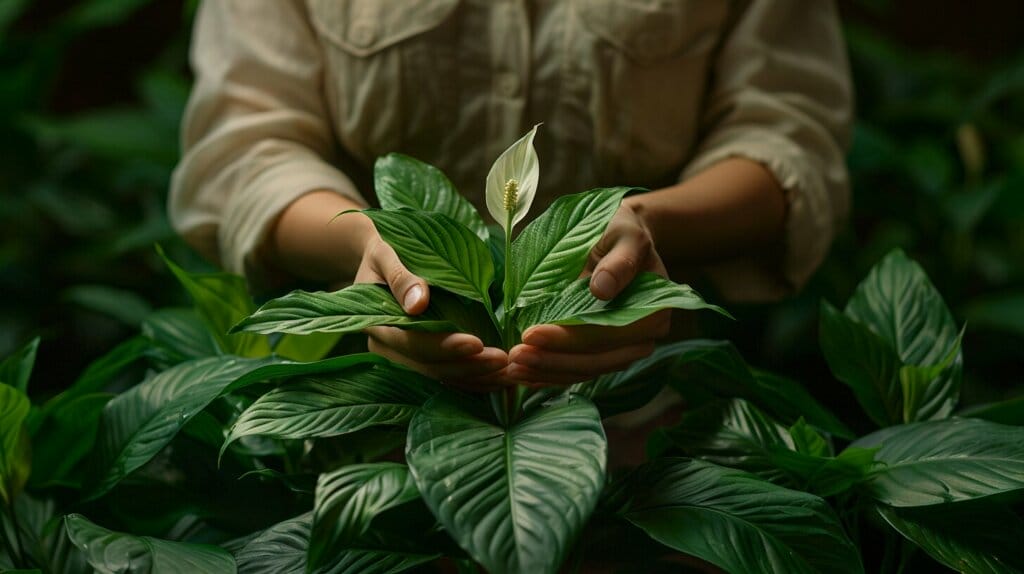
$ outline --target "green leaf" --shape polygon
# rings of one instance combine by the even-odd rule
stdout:
[[[158,246],[158,252],[168,267],[192,297],[197,311],[204,321],[221,349],[226,353],[246,357],[263,357],[272,354],[267,338],[254,334],[243,333],[228,334],[231,327],[252,313],[254,306],[244,277],[225,273],[203,274],[190,274],[165,256],[162,249]]]
[[[605,480],[606,442],[597,409],[583,397],[572,397],[547,404],[529,413],[507,430],[489,421],[484,405],[441,395],[428,401],[410,423],[406,456],[417,485],[429,507],[456,542],[489,571],[497,574],[509,572],[555,573],[595,506]]]
[[[1019,574],[1024,571],[1024,556],[1021,552],[1021,542],[1024,538],[1024,520],[1005,507],[977,508],[973,505],[961,503],[934,508],[920,509],[904,509],[879,506],[876,509],[881,517],[902,535],[918,545],[934,559],[957,572],[969,574]]]
[[[958,346],[959,330],[941,296],[919,265],[910,259],[900,250],[895,250],[884,258],[860,284],[844,310],[846,315],[871,329],[892,347],[904,365],[927,367],[943,363],[950,352]],[[943,370],[922,392],[921,404],[929,407],[903,422],[944,419],[950,415],[958,400],[962,375],[961,361],[958,357],[951,369]]]
[[[847,491],[859,484],[873,468],[876,449],[862,448],[847,448],[837,456],[819,456],[791,450],[775,449],[771,454],[771,463],[788,475],[789,480],[787,485],[802,490],[821,496],[833,496]]]
[[[633,363],[625,370],[600,376],[594,380],[576,384],[570,387],[570,392],[587,397],[597,406],[603,418],[637,409],[651,401],[666,384],[666,379],[678,354],[679,343],[658,346],[652,354]]]
[[[313,333],[305,335],[289,334],[282,335],[274,349],[274,353],[284,358],[302,362],[308,362],[322,359],[328,355],[341,339],[342,333]]]
[[[348,369],[336,374],[302,378],[270,391],[262,396],[241,414],[230,430],[222,448],[222,452],[234,441],[244,436],[259,435],[284,439],[338,436],[373,426],[386,425],[402,425],[407,423],[424,402],[440,389],[437,383],[412,371],[386,365],[376,365],[371,368],[364,367]]]
[[[661,310],[674,308],[691,310],[710,309],[729,316],[722,308],[708,304],[689,286],[678,284],[657,274],[644,272],[640,274],[620,294],[610,301],[604,301],[592,296],[589,286],[589,277],[582,278],[572,283],[556,296],[526,308],[517,317],[520,331],[525,331],[528,327],[539,324],[625,326]]]
[[[749,368],[731,342],[699,339],[694,339],[677,344],[678,358],[669,383],[684,396],[692,394],[695,385],[717,396],[725,398],[739,397],[752,401],[785,424],[794,424],[801,416],[815,426],[836,436],[852,440],[856,435],[829,411],[812,397],[805,388],[798,383],[782,376]]]
[[[321,474],[317,482],[312,532],[309,545],[309,561],[311,566],[321,565],[352,547],[369,528],[372,520],[383,511],[420,498],[419,492],[407,467],[401,464],[389,462],[379,462],[346,466],[329,473]]]
[[[951,419],[943,421],[933,421],[895,426],[875,432],[855,442],[852,446],[864,448],[879,447],[876,456],[881,465],[872,471],[863,484],[864,490],[877,501],[896,507],[927,506],[982,498],[1003,493],[1024,490],[1024,428],[997,424],[975,419]]]
[[[214,336],[205,326],[202,319],[194,309],[186,308],[164,308],[151,313],[142,323],[142,334],[152,342],[159,361],[163,360],[168,366],[188,360],[220,355],[220,350]]]
[[[404,265],[414,274],[423,278],[433,285],[489,305],[488,288],[494,277],[494,269],[487,244],[469,229],[446,215],[430,212],[419,212],[406,209],[392,211],[368,209],[361,212],[371,219],[382,238],[394,249]]]
[[[386,325],[420,330],[446,332],[459,329],[453,324],[441,318],[430,310],[420,315],[407,315],[386,286],[364,283],[352,285],[341,290],[332,292],[316,292],[294,291],[282,297],[269,301],[253,314],[233,327],[232,331],[253,331],[261,333],[279,332],[296,334],[357,332],[371,326]]]
[[[592,247],[597,243],[624,196],[632,188],[619,187],[594,190],[560,197],[547,210],[524,229],[512,244],[512,263],[506,265],[509,274],[509,293],[505,293],[505,300],[513,302],[513,307],[524,307],[555,295],[580,275]]]
[[[899,358],[884,340],[867,327],[841,313],[828,303],[823,301],[821,307],[820,345],[831,370],[838,379],[850,387],[864,410],[873,421],[880,426],[888,426],[902,422],[902,394],[898,374],[901,365]]]
[[[256,382],[280,378],[330,372],[363,363],[385,363],[386,359],[370,354],[362,354],[335,358],[314,363],[289,363],[273,359],[243,359],[229,356],[205,358],[180,364],[157,375],[111,400],[104,410],[92,460],[94,465],[88,499],[95,498],[105,493],[127,475],[147,462],[172,440],[185,424],[217,397]]]
[[[71,484],[77,484],[78,477],[69,475],[74,467],[88,455],[94,444],[102,411],[113,395],[106,393],[95,393],[82,395],[48,404],[44,409],[45,417],[33,439],[32,465],[33,469],[31,479],[33,488],[67,482],[70,478]]]
[[[460,195],[447,177],[438,169],[428,164],[405,155],[395,153],[391,153],[376,160],[374,168],[374,186],[376,194],[382,208],[388,210],[395,210],[406,208],[416,211],[429,211],[443,214],[460,223],[472,231],[481,239],[487,240],[489,235],[485,224],[473,205]]]
[[[66,528],[69,536],[76,546],[85,554],[90,565],[100,574],[193,574],[201,572],[205,574],[234,574],[236,570],[235,562],[229,553],[215,546],[168,541],[145,536],[141,537],[111,531],[95,524],[79,514],[70,514],[65,519]]]
[[[24,427],[24,422],[30,410],[30,402],[23,392],[12,386],[0,382],[0,495],[5,505],[10,505],[14,499],[21,491],[29,477],[31,466],[31,457],[29,436]]]
[[[652,538],[673,549],[703,559],[730,573],[863,573],[858,552],[846,536],[839,522],[825,501],[813,495],[776,486],[747,473],[687,459],[662,459],[642,468],[636,493],[625,514],[629,521],[646,531]]]
[[[663,436],[673,444],[679,453],[721,465],[753,472],[768,480],[781,481],[786,477],[770,460],[774,448],[791,449],[795,446],[786,428],[772,420],[750,403],[741,399],[719,401],[685,413],[679,425],[663,431]]]
[[[273,526],[249,540],[236,554],[239,572],[246,574],[306,574],[307,550],[313,513],[307,513]],[[440,556],[369,549],[346,549],[328,565],[312,570],[313,574],[396,574],[433,560]]]
[[[39,336],[35,338],[15,353],[5,358],[0,364],[0,382],[14,387],[23,393],[27,393],[28,383],[32,373],[40,340]]]
[[[903,365],[898,372],[903,398],[903,421],[914,422],[944,418],[952,411],[959,393],[960,375],[952,374],[953,370],[962,368],[961,347],[962,331],[954,346],[941,363],[925,367],[913,365]]]
[[[71,287],[62,292],[62,298],[82,307],[113,318],[128,326],[138,327],[144,318],[151,313],[152,309],[147,301],[137,293],[129,290],[115,288],[104,285],[92,285],[84,284]]]
[[[821,457],[829,456],[830,452],[829,446],[825,438],[814,429],[801,417],[790,427],[788,432],[792,440],[793,448],[795,451],[812,456]]]

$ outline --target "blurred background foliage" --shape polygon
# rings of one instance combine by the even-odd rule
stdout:
[[[849,155],[854,192],[854,209],[828,260],[802,295],[782,304],[737,309],[737,324],[710,326],[708,335],[733,339],[752,363],[795,376],[839,411],[855,403],[845,388],[833,382],[817,349],[816,323],[820,298],[841,303],[880,256],[898,245],[922,263],[961,322],[967,322],[965,399],[968,404],[1021,393],[1024,350],[1024,38],[1018,34],[1024,7],[1018,0],[977,5],[953,1],[840,1],[857,92],[858,118]],[[188,38],[195,0],[0,0],[0,357],[9,354],[36,335],[43,336],[32,394],[44,395],[67,386],[88,362],[134,333],[150,309],[186,302],[154,251],[154,243],[163,244],[171,258],[196,271],[208,266],[178,240],[167,223],[165,205],[167,183],[178,156],[177,129],[189,89]]]

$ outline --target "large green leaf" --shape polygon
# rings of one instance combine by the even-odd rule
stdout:
[[[136,336],[121,343],[104,355],[93,361],[82,373],[68,389],[53,399],[48,404],[70,399],[79,396],[99,392],[126,368],[145,356],[152,346],[144,337]]]
[[[469,229],[446,215],[430,212],[419,212],[407,209],[393,210],[366,209],[361,212],[371,219],[382,238],[392,246],[405,266],[412,272],[434,285],[475,300],[490,306],[488,289],[494,277],[494,267],[487,244]]]
[[[310,512],[273,526],[249,540],[236,554],[239,572],[245,574],[307,574],[307,549],[313,517]],[[310,571],[314,574],[396,574],[437,558],[439,556],[372,549],[350,549],[342,551],[330,564]]]
[[[362,363],[385,363],[385,359],[369,354],[347,356],[313,363],[289,363],[273,359],[243,359],[229,356],[213,357],[186,362],[166,370],[111,400],[104,410],[93,456],[93,471],[89,497],[94,498],[105,493],[123,478],[147,462],[175,437],[181,428],[216,398],[225,393],[255,382],[271,379],[334,371]]]
[[[755,473],[768,480],[779,481],[784,478],[783,473],[772,464],[771,455],[775,449],[794,449],[794,443],[786,427],[779,424],[748,402],[741,399],[734,399],[726,401],[718,401],[686,413],[679,424],[662,432],[665,438],[671,442],[679,453],[721,465],[740,469]]]
[[[388,210],[407,208],[418,211],[428,211],[441,213],[460,223],[472,231],[483,240],[487,240],[489,235],[485,224],[473,205],[460,195],[447,177],[438,169],[428,164],[405,155],[392,153],[377,159],[374,166],[374,186],[376,195],[382,208]]]
[[[34,365],[39,344],[40,338],[36,337],[15,353],[4,359],[0,364],[0,383],[11,385],[23,393],[27,393],[28,384]]]
[[[264,394],[241,414],[230,430],[222,451],[232,442],[246,436],[257,435],[288,439],[336,436],[379,425],[401,425],[407,422],[427,399],[440,389],[437,383],[412,371],[387,365],[376,365],[371,368],[364,367],[345,370],[335,374],[301,378]]]
[[[215,546],[168,541],[144,536],[140,537],[111,531],[95,524],[79,514],[71,514],[65,518],[68,535],[77,547],[84,553],[90,565],[100,574],[220,574],[234,574],[236,570],[235,561],[228,552]]]
[[[186,271],[165,256],[162,250],[158,247],[158,251],[168,267],[193,299],[197,311],[204,321],[221,349],[227,353],[244,357],[261,357],[269,355],[271,351],[267,337],[249,333],[240,333],[228,334],[231,327],[252,313],[254,306],[245,279],[240,276],[225,273],[203,274],[193,274]]]
[[[0,495],[5,505],[9,505],[17,494],[22,490],[29,476],[31,465],[30,440],[24,424],[30,409],[30,402],[23,392],[8,384],[0,383]]]
[[[282,336],[274,348],[274,353],[288,359],[303,362],[308,362],[322,359],[328,355],[341,339],[342,333],[313,333],[305,335],[298,335],[289,333]]]
[[[595,506],[605,479],[606,441],[597,408],[583,397],[562,398],[535,409],[507,430],[490,421],[486,407],[450,396],[440,395],[427,402],[410,424],[406,456],[417,484],[430,509],[457,543],[487,569],[496,574],[511,572],[549,573],[556,571]]]
[[[883,339],[865,326],[841,313],[831,305],[823,301],[821,307],[820,346],[832,372],[838,379],[850,387],[864,410],[873,421],[881,427],[902,422],[902,391],[898,375],[901,364],[895,353]]]
[[[516,307],[523,307],[555,295],[580,275],[592,247],[596,244],[629,188],[617,187],[589,191],[560,197],[541,215],[527,226],[512,244],[511,263],[505,262],[509,274],[508,289],[504,299]]]
[[[688,459],[663,459],[649,464],[640,471],[634,497],[625,513],[627,519],[647,532],[652,538],[678,551],[703,559],[730,573],[739,574],[766,573],[863,573],[858,552],[846,536],[839,522],[825,501],[813,495],[784,488],[764,481],[748,473]]]
[[[1019,396],[1002,401],[981,404],[966,408],[958,413],[958,416],[984,419],[993,422],[1013,425],[1024,426],[1024,396]]]
[[[678,355],[670,384],[684,396],[692,395],[694,386],[723,398],[739,397],[752,401],[785,424],[792,424],[802,417],[815,426],[836,436],[851,439],[855,437],[854,433],[828,410],[814,399],[802,385],[785,377],[752,369],[746,363],[732,344],[727,341],[694,339],[677,344]]]
[[[1021,544],[1024,539],[1024,520],[1006,507],[990,506],[978,509],[975,505],[962,503],[940,507],[919,509],[878,506],[877,510],[884,520],[901,534],[919,546],[933,558],[951,569],[964,574],[1021,574],[1024,570],[1024,554],[1021,550]]]
[[[927,367],[944,363],[951,351],[957,354],[951,368],[939,371],[933,381],[920,390],[918,400],[919,410],[912,412],[905,422],[942,419],[950,415],[959,398],[962,368],[958,350],[959,342],[958,329],[941,296],[919,265],[910,259],[900,250],[895,250],[884,258],[861,283],[849,301],[845,310],[846,315],[868,327],[890,344],[904,365]]]
[[[309,546],[309,561],[312,566],[319,566],[352,547],[369,528],[372,520],[383,511],[420,498],[419,492],[407,467],[401,464],[389,462],[379,462],[345,466],[332,472],[321,474],[317,482],[314,510],[314,519]]]
[[[169,366],[187,360],[213,356],[222,354],[215,337],[205,325],[197,312],[190,308],[164,308],[151,313],[142,323],[142,335],[153,343],[155,358]]]
[[[524,309],[517,316],[518,327],[523,332],[530,326],[540,324],[552,324],[571,325],[587,324],[611,326],[625,326],[661,310],[673,308],[692,310],[701,309],[710,309],[726,314],[721,308],[707,303],[689,286],[675,283],[668,279],[653,273],[641,273],[620,294],[610,301],[604,301],[592,296],[587,276],[571,283],[554,297],[542,301]]]
[[[456,325],[440,317],[436,311],[431,309],[420,315],[407,315],[386,286],[365,283],[352,285],[341,290],[332,292],[314,292],[296,291],[268,302],[253,314],[233,327],[232,331],[253,331],[261,333],[281,332],[299,334],[322,333],[344,333],[357,332],[372,326],[387,325],[420,330],[445,332],[459,330]]]
[[[868,448],[877,447],[876,458],[881,464],[869,474],[863,485],[867,493],[880,502],[897,507],[927,506],[982,498],[1003,493],[1024,490],[1024,428],[998,424],[976,419],[951,419],[944,421],[933,421],[895,426],[875,432],[853,443],[854,447]]]

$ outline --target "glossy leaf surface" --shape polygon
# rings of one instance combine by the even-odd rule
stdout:
[[[853,443],[853,447],[878,448],[876,458],[880,463],[862,484],[867,493],[880,502],[897,507],[926,506],[984,498],[993,495],[1024,490],[1024,428],[998,424],[976,419],[951,419],[894,426],[871,434]]]
[[[236,570],[235,561],[229,553],[216,546],[167,541],[150,537],[141,537],[115,532],[94,524],[80,514],[70,514],[65,520],[68,535],[77,547],[84,553],[90,565],[100,574],[193,574],[201,572],[205,574],[234,574]]]
[[[742,574],[765,573],[841,573],[858,574],[863,572],[858,552],[846,536],[839,522],[825,501],[813,495],[784,488],[764,481],[748,473],[688,459],[664,459],[648,464],[641,472],[636,496],[624,514],[627,519],[644,530],[653,538],[673,549],[708,561],[729,573]]]
[[[605,478],[606,442],[597,409],[588,401],[580,397],[559,400],[532,411],[507,430],[490,421],[487,410],[443,394],[429,401],[411,421],[406,456],[417,484],[430,509],[457,543],[489,571],[497,574],[513,572],[555,573],[594,507]]]
[[[460,223],[484,240],[488,239],[488,232],[485,224],[471,203],[461,196],[444,173],[431,165],[402,154],[391,153],[376,160],[374,167],[374,188],[381,207],[387,210],[406,208],[418,211],[429,211],[441,213]]]
[[[395,250],[403,264],[414,274],[421,277],[431,284],[486,304],[489,302],[488,289],[494,277],[494,267],[487,244],[469,229],[444,214],[429,212],[419,212],[406,209],[392,211],[375,209],[368,209],[361,212],[371,219],[382,238]]]
[[[386,365],[377,365],[371,368],[354,368],[334,374],[300,378],[266,393],[241,414],[231,429],[222,450],[232,442],[244,436],[261,435],[276,438],[310,438],[342,435],[373,426],[405,424],[428,398],[440,389],[437,383],[412,371]]]
[[[33,369],[40,340],[40,337],[36,337],[23,347],[0,362],[0,383],[9,384],[24,393],[27,392],[29,380]]]
[[[617,211],[622,198],[629,189],[620,187],[594,190],[560,197],[541,215],[527,226],[513,242],[511,251],[512,263],[505,262],[509,275],[509,292],[505,294],[505,300],[512,302],[513,307],[523,307],[554,296],[580,275],[590,251],[600,238],[613,215]]]
[[[389,462],[379,462],[344,466],[332,472],[321,474],[317,482],[313,525],[309,548],[309,560],[312,565],[323,564],[346,549],[358,544],[359,539],[368,529],[372,520],[383,511],[417,499],[421,496],[406,465]]]

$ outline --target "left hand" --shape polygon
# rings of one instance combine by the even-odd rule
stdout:
[[[655,340],[668,334],[671,313],[666,309],[624,327],[536,325],[523,333],[523,342],[509,351],[510,364],[505,376],[521,383],[535,385],[567,385],[592,379],[599,375],[625,369],[633,362],[651,354],[655,346]],[[614,299],[640,272],[651,271],[667,277],[666,268],[656,251],[650,229],[636,208],[624,201],[607,226],[605,233],[592,250],[584,274],[591,276],[590,287],[593,296],[603,300]]]

